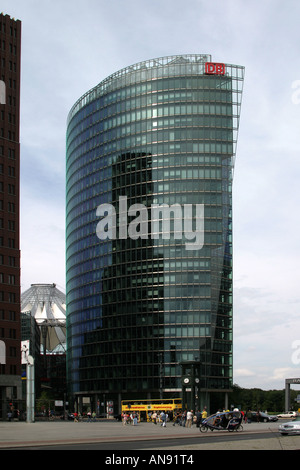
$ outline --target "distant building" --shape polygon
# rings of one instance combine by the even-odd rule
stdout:
[[[21,60],[21,24],[19,20],[11,19],[9,15],[0,14],[0,419],[6,418],[7,413],[14,402],[21,399],[21,354],[20,350],[21,338],[20,305],[20,278],[19,203],[20,168],[20,86]]]
[[[21,309],[23,317],[22,332],[22,340],[30,340],[30,347],[31,354],[35,357],[37,366],[39,373],[36,378],[36,390],[40,391],[44,388],[48,389],[55,398],[63,399],[66,391],[66,295],[58,289],[55,283],[52,284],[32,284],[30,288],[23,292],[21,298]],[[25,317],[29,314],[37,327],[39,332],[37,338],[36,329],[31,326],[29,330],[29,323],[25,324]],[[31,344],[32,340],[35,344]]]

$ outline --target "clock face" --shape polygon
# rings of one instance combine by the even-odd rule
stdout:
[[[184,382],[185,384],[189,383],[189,378],[184,378]]]

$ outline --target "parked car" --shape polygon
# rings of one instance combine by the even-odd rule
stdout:
[[[275,415],[268,415],[267,413],[261,412],[252,412],[252,416],[251,420],[254,422],[274,422],[278,420],[278,417]]]
[[[279,431],[282,435],[295,434],[300,434],[300,421],[293,421],[289,422],[283,423],[279,425]]]
[[[278,418],[296,418],[297,416],[297,412],[293,411],[288,411],[277,415]]]

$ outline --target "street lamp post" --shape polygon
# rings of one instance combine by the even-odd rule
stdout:
[[[34,423],[35,421],[35,388],[34,373],[35,375],[34,358],[30,355],[28,355],[27,360],[26,370],[27,380],[26,389],[27,387],[26,406],[26,419],[27,423]]]

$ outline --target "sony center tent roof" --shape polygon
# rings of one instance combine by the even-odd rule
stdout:
[[[66,342],[66,295],[58,289],[54,283],[52,284],[31,284],[31,287],[21,295],[21,312],[29,312],[35,319],[41,330],[41,344],[46,347],[47,352],[52,352],[65,350]]]

